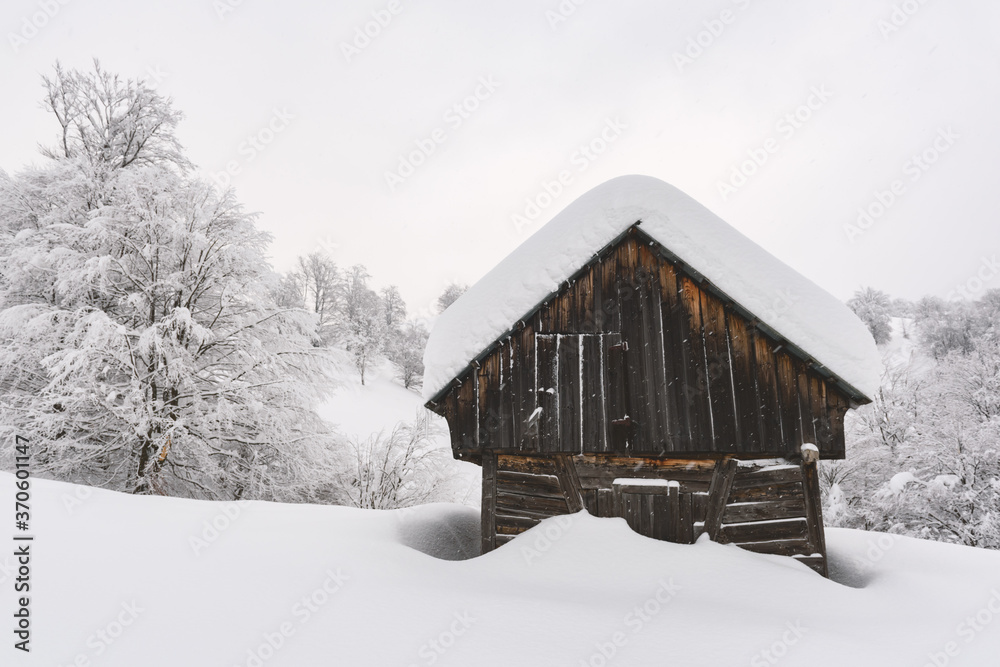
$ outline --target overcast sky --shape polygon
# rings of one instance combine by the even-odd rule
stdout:
[[[980,0],[942,2],[721,0],[711,2],[562,0],[475,2],[460,0],[322,2],[246,0],[63,0],[5,0],[1,11],[0,168],[12,173],[38,158],[37,143],[50,143],[57,128],[39,107],[40,79],[56,61],[83,68],[96,56],[109,71],[151,79],[187,115],[178,132],[190,156],[209,177],[232,182],[239,197],[274,237],[273,264],[286,271],[298,255],[324,248],[342,265],[365,263],[379,285],[397,283],[414,312],[424,312],[449,281],[473,282],[574,198],[612,177],[632,173],[650,174],[681,188],[781,259],[842,299],[864,284],[907,298],[1000,286],[990,261],[1000,249],[996,168],[1000,142],[997,102],[1000,97],[1000,5]],[[872,215],[858,224],[859,208]]]

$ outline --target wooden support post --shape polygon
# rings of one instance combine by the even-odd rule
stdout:
[[[809,541],[814,552],[822,555],[822,562],[819,573],[828,578],[827,555],[821,503],[821,497],[818,473],[819,452],[815,445],[809,444],[804,444],[801,449],[802,459],[800,464],[802,472],[804,496],[805,500],[807,525]]]
[[[583,490],[576,468],[571,456],[566,454],[559,454],[554,457],[558,479],[570,513],[575,513],[585,509]]]
[[[483,554],[490,552],[496,547],[496,524],[495,520],[496,510],[497,466],[497,454],[487,451],[482,453],[482,465],[483,475],[482,486],[481,531],[482,545],[481,549]]]
[[[713,541],[720,542],[724,539],[721,532],[722,519],[730,493],[734,476],[738,465],[736,460],[731,458],[723,458],[717,462],[710,486],[708,504],[703,532],[707,533]]]

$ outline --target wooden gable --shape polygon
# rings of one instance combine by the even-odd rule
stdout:
[[[448,419],[454,453],[459,458],[479,462],[483,451],[530,454],[558,453],[631,455],[665,457],[722,457],[754,458],[796,456],[802,443],[816,443],[823,458],[844,458],[843,417],[852,402],[866,401],[757,322],[634,226],[491,347],[428,406]]]

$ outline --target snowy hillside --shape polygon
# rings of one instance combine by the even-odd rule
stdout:
[[[443,418],[423,408],[424,401],[416,391],[406,389],[394,379],[395,368],[390,362],[386,361],[370,370],[365,384],[361,384],[359,375],[352,371],[341,371],[337,378],[338,386],[318,410],[319,416],[331,424],[349,441],[363,441],[385,435],[391,431],[394,425],[410,423],[423,416],[429,418],[433,436],[433,445],[446,452],[443,463],[452,482],[445,496],[457,502],[478,504],[481,493],[481,470],[478,466],[452,459],[447,423]]]
[[[479,527],[476,510],[447,504],[390,512],[261,503],[225,504],[156,497],[135,497],[36,479],[33,483],[32,652],[2,664],[134,666],[454,666],[706,665],[868,666],[923,665],[996,666],[1000,648],[1000,553],[857,531],[830,530],[829,543],[835,583],[792,561],[705,542],[688,546],[647,540],[628,530],[623,521],[581,515],[549,521],[486,556],[463,561],[440,560],[407,546],[412,544],[452,559],[473,548]],[[5,590],[12,587],[14,559],[7,555],[0,574]],[[0,473],[0,497],[14,498],[14,477]],[[0,612],[11,619],[12,595],[4,595]]]

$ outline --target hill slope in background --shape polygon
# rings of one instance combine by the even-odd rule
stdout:
[[[1000,553],[872,533],[833,529],[829,534],[831,567],[838,582],[826,580],[790,559],[758,555],[709,542],[680,546],[651,540],[630,532],[622,520],[577,515],[549,520],[491,554],[466,560],[444,560],[416,550],[411,544],[444,558],[460,558],[475,550],[479,516],[473,508],[438,504],[396,512],[255,502],[234,504],[156,497],[137,497],[42,480],[32,481],[32,652],[15,662],[34,665],[173,666],[452,665],[456,666],[701,665],[957,665],[994,666],[1000,651]],[[9,620],[13,611],[13,557],[2,558],[0,612]],[[14,498],[14,476],[0,473],[0,498]]]
[[[349,366],[342,367],[337,377],[337,387],[317,411],[320,417],[334,426],[347,441],[363,442],[371,438],[388,435],[396,425],[411,423],[426,415],[429,419],[433,437],[431,444],[445,451],[442,464],[446,476],[450,478],[448,488],[442,489],[438,499],[479,505],[481,493],[481,469],[477,465],[452,459],[447,420],[423,408],[424,401],[416,390],[407,390],[395,380],[395,368],[391,362],[384,361],[368,371],[365,385],[361,384],[359,375]]]

